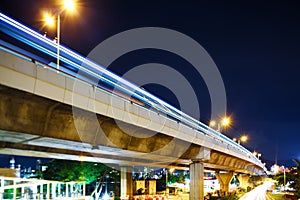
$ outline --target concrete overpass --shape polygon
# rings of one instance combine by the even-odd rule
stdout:
[[[149,108],[119,93],[114,94],[97,86],[85,78],[63,71],[58,72],[55,68],[37,61],[31,57],[25,56],[2,46],[0,54],[0,153],[74,160],[99,162],[120,165],[124,171],[133,166],[147,166],[164,167],[169,166],[190,168],[191,183],[190,188],[190,199],[203,199],[203,168],[229,172],[227,173],[216,173],[221,185],[221,189],[226,191],[234,172],[248,174],[263,174],[265,169],[263,165],[252,153],[221,134],[207,127],[199,129],[171,118],[166,114]],[[123,172],[121,182],[123,195],[131,195],[130,179],[130,173]]]
[[[191,166],[191,170],[200,178],[203,167],[211,169],[239,172],[247,174],[262,173],[264,166],[249,152],[245,152],[221,140],[177,122],[165,116],[140,106],[118,96],[113,95],[100,89],[96,89],[93,85],[75,79],[63,73],[58,73],[50,67],[41,66],[37,63],[16,56],[2,50],[0,56],[0,70],[1,78],[0,103],[1,107],[0,118],[0,128],[1,146],[0,153],[53,158],[90,161],[114,164],[122,166],[147,166],[164,167],[168,165],[183,167]]]

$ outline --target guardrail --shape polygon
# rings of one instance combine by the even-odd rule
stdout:
[[[1,176],[0,179],[0,199],[26,199],[24,200],[31,199],[85,199],[86,183],[83,181],[63,182],[47,180],[37,179],[15,178],[11,177],[7,177]]]

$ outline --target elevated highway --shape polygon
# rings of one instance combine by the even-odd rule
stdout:
[[[72,70],[79,65],[80,55],[62,46],[62,63],[68,64],[57,69],[49,60],[40,59],[39,55],[31,54],[1,40],[0,65],[0,153],[74,160],[99,162],[123,166],[144,166],[190,168],[191,180],[191,199],[199,199],[203,193],[203,168],[225,171],[231,173],[217,173],[223,189],[226,190],[233,172],[248,174],[264,174],[265,166],[249,151],[225,136],[192,118],[169,106],[157,98],[129,83],[120,79],[98,67],[94,67],[95,63],[88,61],[81,62],[80,66],[83,73]],[[9,35],[15,35],[22,36],[22,40],[32,46],[44,46],[50,56],[54,56],[56,44],[33,31],[26,32],[26,27],[1,14],[1,30]],[[99,87],[99,80],[109,86]],[[116,90],[108,89],[112,81]],[[93,70],[85,69],[84,65],[93,66]]]

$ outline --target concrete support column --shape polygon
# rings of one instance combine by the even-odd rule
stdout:
[[[220,184],[220,188],[221,192],[224,192],[225,194],[229,192],[229,186],[230,182],[232,179],[234,174],[232,173],[234,172],[230,172],[224,173],[216,172],[215,174],[217,178],[218,179]]]
[[[130,199],[132,198],[132,172],[131,168],[127,167],[121,167],[121,196],[122,198],[127,197]]]
[[[248,181],[250,177],[249,175],[245,174],[239,174],[241,175],[237,175],[239,176],[237,177],[239,181],[240,185],[240,187],[247,189],[247,188],[249,185]]]
[[[191,158],[192,162],[190,165],[190,200],[200,200],[204,199],[204,167],[203,162],[210,160],[211,149],[203,147],[202,146],[199,150],[198,154],[194,156]]]
[[[204,199],[204,164],[199,161],[193,161],[190,165],[190,195],[189,199],[192,200],[200,200]]]

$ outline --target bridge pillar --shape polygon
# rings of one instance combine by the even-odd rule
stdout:
[[[190,165],[190,195],[189,199],[192,200],[200,200],[204,199],[204,166],[203,162],[208,160],[210,159],[211,149],[205,148],[206,147],[201,147],[197,155],[192,158],[192,162]]]
[[[229,192],[229,186],[230,182],[232,179],[234,175],[233,172],[229,172],[225,173],[216,172],[215,174],[220,184],[220,188],[221,192],[224,192],[225,194]]]
[[[237,175],[239,176],[237,177],[240,183],[240,187],[245,188],[247,188],[249,185],[248,181],[250,177],[249,175],[245,174],[239,174],[241,175]]]
[[[204,165],[198,160],[194,161],[190,164],[190,195],[189,199],[192,200],[197,200],[204,199]]]
[[[132,199],[132,173],[130,167],[121,167],[121,198],[124,198],[129,197],[127,198]]]

